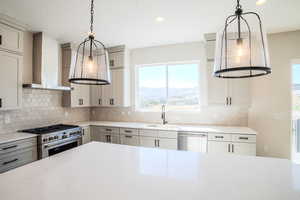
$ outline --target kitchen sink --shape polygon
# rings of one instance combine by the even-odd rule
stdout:
[[[150,125],[146,125],[146,127],[153,128],[177,128],[177,126],[175,125],[170,125],[156,124],[148,124]]]

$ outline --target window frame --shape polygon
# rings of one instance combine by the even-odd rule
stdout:
[[[201,109],[201,105],[203,104],[204,94],[203,85],[205,75],[203,74],[207,73],[202,69],[201,65],[201,61],[197,60],[193,60],[191,61],[171,62],[158,63],[144,64],[138,64],[134,66],[134,73],[135,77],[134,84],[134,111],[139,112],[141,112],[156,113],[161,111],[150,110],[141,108],[139,104],[140,99],[139,90],[139,68],[144,67],[149,67],[154,66],[165,65],[166,71],[166,84],[167,92],[166,90],[167,100],[168,98],[168,89],[169,85],[168,81],[169,77],[168,72],[168,66],[173,65],[191,64],[195,64],[199,67],[197,68],[198,74],[198,90],[199,94],[198,103],[199,109],[179,110],[172,110],[169,112],[178,112],[182,113],[199,112]]]

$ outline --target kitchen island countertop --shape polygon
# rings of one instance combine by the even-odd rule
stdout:
[[[300,194],[300,165],[292,164],[289,160],[257,157],[226,155],[212,155],[182,151],[156,149],[103,143],[97,142],[92,142],[87,144],[21,167],[0,175],[0,198],[4,200],[63,200],[67,199],[78,200],[93,200],[97,199],[122,200],[198,200],[202,199],[209,200],[299,200]]]

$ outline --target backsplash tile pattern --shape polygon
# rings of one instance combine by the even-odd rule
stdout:
[[[176,113],[168,112],[166,116],[168,122],[172,124],[179,124],[202,125],[212,125],[235,126],[248,126],[248,109],[238,108],[232,108],[210,107],[212,108],[204,107],[201,111],[197,112]],[[91,120],[112,121],[135,122],[161,123],[161,113],[140,112],[136,112],[131,108],[93,108],[91,111]]]
[[[23,105],[22,109],[18,110],[6,111],[0,111],[0,134],[12,132],[22,129],[31,128],[59,123],[68,123],[78,121],[86,121],[90,119],[90,108],[72,108],[62,107],[62,91],[35,90],[37,89],[23,89]]]

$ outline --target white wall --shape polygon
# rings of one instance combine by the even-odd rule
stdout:
[[[249,127],[259,132],[257,138],[257,154],[263,156],[267,156],[285,158],[290,158],[291,153],[291,63],[293,59],[300,59],[300,31],[295,31],[293,32],[287,32],[268,35],[268,38],[272,71],[271,75],[253,79],[252,82],[252,106],[249,112]]]
[[[204,47],[204,43],[200,42],[194,42],[190,43],[178,44],[135,49],[132,49],[130,54],[131,82],[132,87],[131,92],[132,108],[99,108],[93,109],[91,118],[95,120],[127,121],[151,122],[156,123],[161,123],[160,114],[161,113],[138,112],[134,110],[135,104],[135,66],[143,64],[150,64],[171,62],[194,61],[200,61],[200,73],[206,73],[206,68]],[[171,123],[198,124],[230,125],[239,126],[246,126],[248,121],[248,110],[244,109],[217,107],[203,107],[199,112],[189,112],[181,113],[175,112],[171,113],[167,113],[167,120]],[[204,78],[200,84],[204,95],[206,87]],[[202,99],[203,102],[206,99]]]

